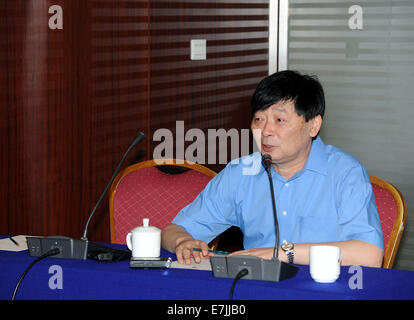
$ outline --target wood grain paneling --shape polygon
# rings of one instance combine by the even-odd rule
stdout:
[[[144,131],[149,139],[135,148],[124,165],[151,158],[153,149],[159,142],[152,141],[152,134],[159,128],[175,129],[176,121],[184,121],[186,130],[193,128],[208,129],[249,128],[250,97],[258,82],[267,74],[268,58],[268,1],[241,1],[218,0],[212,1],[102,0],[0,0],[0,140],[1,145],[0,160],[0,234],[13,234],[66,235],[79,238],[89,214],[124,152],[138,131]],[[109,241],[108,203],[106,198],[90,224],[89,235],[90,240]],[[190,39],[207,39],[207,61],[190,61]],[[49,30],[48,23],[50,16],[48,10],[51,5],[60,5],[63,10],[63,30]],[[211,169],[218,170],[223,166],[210,164]]]
[[[72,200],[77,204],[78,195],[65,186],[68,177],[78,178],[70,163],[70,152],[77,138],[72,133],[72,122],[76,116],[72,108],[60,108],[63,100],[70,106],[78,95],[69,82],[63,83],[62,77],[68,65],[73,65],[72,57],[64,52],[74,44],[62,31],[49,33],[48,24],[49,1],[4,1],[2,11],[8,18],[2,21],[1,34],[2,48],[6,53],[6,60],[1,62],[6,65],[6,91],[2,97],[2,105],[7,106],[7,131],[2,128],[5,137],[2,143],[2,153],[7,155],[6,166],[2,165],[2,175],[6,177],[2,183],[2,193],[7,194],[8,227],[6,230],[10,233],[56,233],[63,229],[65,215],[61,208],[71,206]],[[65,228],[71,232],[72,224]]]
[[[9,70],[11,67],[11,63],[9,63],[9,40],[8,36],[11,25],[8,21],[8,13],[6,2],[0,2],[0,68],[4,71],[0,73],[0,145],[1,147],[0,154],[0,223],[1,229],[4,233],[9,230],[9,172],[11,165],[9,158],[9,138],[10,122],[12,103],[9,96],[13,94],[9,84],[10,79]]]
[[[88,216],[124,152],[138,131],[147,131],[148,85],[147,72],[147,1],[120,2],[71,0],[17,0],[1,2],[0,42],[1,46],[0,66],[6,71],[0,80],[2,90],[0,96],[2,108],[1,134],[1,233],[18,234],[61,234],[80,238]],[[108,202],[106,197],[90,226],[90,239],[109,240]],[[48,29],[49,7],[56,4],[63,8],[63,30],[52,30]],[[134,150],[126,160],[126,164],[146,158],[146,144],[142,144]],[[133,12],[134,21],[124,19]]]

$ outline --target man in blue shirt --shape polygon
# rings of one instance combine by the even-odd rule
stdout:
[[[362,265],[380,267],[382,263],[383,251],[382,231],[369,177],[364,167],[351,155],[333,146],[325,145],[318,136],[321,127],[325,106],[323,88],[316,79],[291,71],[283,71],[267,77],[259,84],[252,98],[252,116],[251,128],[260,152],[230,162],[206,187],[194,201],[180,212],[169,226],[164,229],[162,235],[162,244],[165,249],[175,252],[180,263],[190,263],[192,256],[197,263],[209,255],[207,243],[231,226],[239,226],[244,235],[244,249],[232,255],[253,255],[270,260],[273,256],[276,235],[271,197],[267,173],[261,163],[261,154],[269,154],[272,158],[271,172],[274,189],[279,227],[279,260],[301,264],[309,264],[309,249],[313,244],[340,246],[343,265]],[[200,247],[201,253],[192,249]]]

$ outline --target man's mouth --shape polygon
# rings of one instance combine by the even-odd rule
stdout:
[[[263,144],[262,145],[262,151],[265,152],[270,152],[276,148],[276,146],[275,145]]]

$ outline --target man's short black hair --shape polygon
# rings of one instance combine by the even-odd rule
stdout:
[[[323,88],[319,81],[315,76],[303,75],[295,71],[287,70],[285,71],[277,72],[264,78],[259,84],[254,93],[251,100],[252,118],[257,111],[262,111],[275,104],[281,101],[293,101],[296,111],[299,116],[303,115],[306,122],[319,115],[323,118],[325,110],[325,101]]]

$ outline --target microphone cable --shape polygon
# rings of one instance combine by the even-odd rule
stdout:
[[[241,270],[240,270],[235,277],[233,281],[232,287],[231,287],[229,300],[231,300],[233,299],[233,295],[236,283],[237,283],[237,281],[243,277],[248,274],[248,270],[245,268]]]
[[[19,287],[23,279],[32,267],[38,262],[43,259],[47,257],[56,255],[60,253],[60,250],[57,248],[53,248],[37,258],[28,266],[19,279],[18,282],[15,287],[12,298],[11,300],[15,300],[16,295]]]
[[[279,241],[279,227],[275,202],[274,190],[272,177],[271,172],[272,158],[269,154],[264,154],[262,157],[262,161],[265,167],[267,174],[270,186],[270,189],[272,204],[276,234],[275,248],[273,254],[273,258],[278,259]]]

